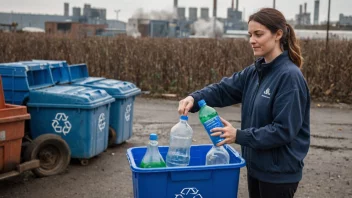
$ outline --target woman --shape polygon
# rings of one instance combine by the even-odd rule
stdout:
[[[226,139],[217,145],[236,143],[241,145],[242,155],[246,161],[248,176],[248,188],[250,198],[256,198],[293,197],[299,182],[302,178],[303,160],[307,154],[310,142],[310,129],[309,125],[310,97],[308,88],[300,69],[303,63],[300,49],[293,29],[286,21],[282,13],[275,9],[265,8],[250,16],[248,26],[250,41],[255,56],[259,57],[254,64],[239,72],[235,73],[230,77],[222,79],[219,83],[210,85],[194,93],[179,102],[178,112],[186,115],[190,112],[197,112],[199,108],[197,102],[203,98],[209,106],[218,107],[224,107],[242,102],[242,118],[241,129],[235,129],[230,123],[223,119],[224,128],[216,128],[212,130],[212,136],[219,136]]]

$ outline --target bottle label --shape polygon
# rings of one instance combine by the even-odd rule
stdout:
[[[220,138],[220,136],[210,136],[211,132],[211,129],[219,127],[222,128],[224,127],[223,123],[221,121],[219,116],[216,116],[212,118],[203,123],[204,127],[213,143],[215,145],[220,142],[224,140],[223,138]]]

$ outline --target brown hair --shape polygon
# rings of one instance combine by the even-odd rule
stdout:
[[[264,8],[259,11],[251,15],[248,22],[253,21],[257,22],[267,27],[273,34],[276,33],[280,28],[283,32],[283,35],[280,41],[281,45],[281,47],[282,45],[284,50],[288,50],[291,61],[299,67],[301,68],[301,67],[303,63],[303,58],[301,54],[301,50],[298,42],[296,38],[294,30],[292,26],[286,22],[286,20],[283,14],[279,11],[275,9],[271,8]]]

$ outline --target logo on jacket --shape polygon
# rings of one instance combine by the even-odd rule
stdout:
[[[262,97],[269,98],[270,98],[270,88],[268,88],[264,91],[264,95],[263,93]]]
[[[270,96],[270,88],[267,88],[264,92],[264,94]]]

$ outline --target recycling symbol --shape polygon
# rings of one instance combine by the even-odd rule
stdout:
[[[181,194],[175,194],[175,198],[203,198],[201,194],[200,194],[198,189],[193,187],[194,188],[185,188],[179,193]]]
[[[101,113],[98,120],[98,126],[101,132],[102,130],[103,132],[103,128],[104,130],[106,125],[105,118],[105,114],[103,113]]]
[[[52,126],[56,133],[63,133],[65,135],[69,133],[72,127],[70,122],[68,120],[68,115],[67,117],[65,113],[57,113],[54,120],[52,120]]]
[[[128,122],[130,119],[130,113],[132,104],[128,104],[130,105],[127,105],[125,112],[125,120]]]

